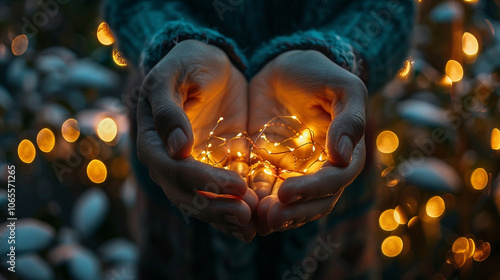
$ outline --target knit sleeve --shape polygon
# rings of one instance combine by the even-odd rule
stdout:
[[[251,61],[252,75],[266,64],[266,63],[282,53],[291,50],[316,50],[321,52],[334,62],[361,78],[365,83],[370,92],[374,92],[391,79],[401,67],[409,49],[415,10],[415,0],[392,0],[388,1],[370,0],[348,0],[324,25],[311,29],[297,32],[291,35],[281,36],[276,37],[256,51],[253,55]]]
[[[228,56],[234,65],[245,74],[247,64],[244,57],[234,41],[211,29],[205,27],[203,22],[193,12],[187,4],[179,0],[106,0],[104,8],[105,19],[110,26],[117,40],[119,48],[123,54],[133,65],[141,67],[143,72],[147,73],[152,68],[178,43],[184,40],[195,39],[221,48]]]

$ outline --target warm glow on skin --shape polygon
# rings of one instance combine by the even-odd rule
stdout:
[[[36,155],[36,151],[34,146],[32,142],[26,139],[23,139],[18,146],[18,155],[21,161],[25,163],[30,163],[34,160]]]
[[[55,144],[55,137],[53,133],[50,129],[46,128],[40,130],[37,136],[37,137],[36,141],[39,148],[42,152],[49,153],[54,148]]]
[[[401,238],[397,236],[389,236],[383,241],[381,246],[381,250],[384,255],[388,257],[395,257],[400,254],[403,248],[403,242]]]
[[[87,169],[87,174],[90,180],[95,183],[101,183],[105,181],[107,176],[107,169],[103,162],[99,160],[95,159],[88,164]]]
[[[445,204],[443,199],[439,196],[435,196],[431,198],[427,201],[426,208],[426,212],[429,217],[436,218],[441,216],[444,212],[445,208]]]
[[[391,153],[395,151],[398,147],[399,145],[399,141],[398,137],[394,132],[386,130],[380,133],[377,138],[376,143],[378,150],[383,153]]]
[[[67,119],[63,124],[61,128],[61,132],[63,137],[66,141],[71,143],[77,140],[80,134],[80,130],[78,126],[78,122],[74,119]]]
[[[445,69],[446,75],[450,78],[452,82],[458,82],[462,79],[464,74],[462,65],[458,62],[454,60],[449,60],[446,65]]]
[[[110,142],[114,140],[117,134],[117,126],[114,120],[110,118],[105,118],[98,124],[97,131],[98,137],[105,142]]]
[[[12,40],[11,49],[13,54],[17,56],[24,54],[28,47],[29,41],[26,35],[22,34],[14,38],[13,42]]]
[[[117,65],[122,67],[127,66],[127,62],[126,60],[117,49],[113,49],[112,56],[114,61]]]
[[[106,22],[102,22],[99,26],[97,30],[97,37],[100,43],[104,45],[109,45],[113,44],[115,40],[111,30]]]
[[[465,32],[462,37],[462,49],[465,54],[470,55],[476,55],[479,49],[479,45],[478,41],[474,35],[468,32]]]
[[[476,168],[471,175],[471,184],[474,189],[481,190],[485,188],[488,183],[488,175],[486,171],[482,168]]]

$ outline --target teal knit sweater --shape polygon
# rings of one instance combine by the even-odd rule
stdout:
[[[334,62],[360,77],[366,84],[370,92],[373,92],[393,77],[401,66],[407,53],[410,42],[411,29],[414,18],[415,3],[411,0],[301,0],[246,0],[108,0],[105,7],[105,17],[115,34],[120,48],[127,59],[147,73],[178,42],[188,39],[195,39],[215,45],[224,50],[235,65],[250,79],[264,64],[284,51],[295,49],[312,49],[320,51]]]

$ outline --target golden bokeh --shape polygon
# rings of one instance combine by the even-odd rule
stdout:
[[[50,129],[46,128],[43,128],[43,129],[39,131],[36,141],[39,148],[42,152],[49,153],[54,148],[55,144],[55,137],[53,133]]]
[[[466,253],[463,252],[457,253],[452,252],[452,250],[449,250],[446,256],[446,262],[452,265],[457,269],[461,268],[465,263],[466,261]]]
[[[431,198],[427,201],[426,208],[426,212],[429,217],[435,218],[440,217],[443,213],[445,209],[445,204],[443,199],[439,196],[435,196]]]
[[[119,49],[113,49],[112,56],[114,61],[117,65],[122,67],[127,66],[127,62],[126,60],[121,54],[118,50]]]
[[[450,78],[452,82],[459,82],[463,77],[464,73],[462,65],[458,62],[454,60],[449,60],[446,65],[445,69],[446,75]]]
[[[403,248],[403,242],[401,238],[397,236],[389,236],[382,242],[381,249],[382,253],[386,256],[391,257],[395,257],[400,254]]]
[[[467,259],[468,258],[470,258],[474,255],[475,251],[475,244],[473,240],[474,239],[469,238],[467,239],[468,243],[468,250],[466,254]]]
[[[452,247],[452,252],[455,253],[467,253],[469,249],[469,243],[468,239],[464,237],[459,237],[461,238],[456,239],[453,244]]]
[[[105,165],[102,161],[95,159],[88,164],[87,169],[87,174],[90,180],[95,183],[101,183],[105,181],[107,176],[107,169]]]
[[[408,59],[408,60],[405,61],[403,66],[399,73],[399,77],[402,78],[406,78],[410,72],[412,67],[412,61]]]
[[[379,218],[379,224],[382,229],[387,231],[391,231],[397,228],[399,224],[395,219],[395,215],[397,215],[393,209],[388,209],[381,213],[381,214]]]
[[[398,206],[395,208],[394,217],[395,221],[400,224],[406,224],[408,221],[408,219],[404,209],[400,206]]]
[[[102,22],[98,27],[97,32],[97,37],[100,43],[104,45],[109,45],[113,44],[115,40],[113,34],[111,30],[106,22]]]
[[[30,163],[34,160],[36,155],[36,151],[34,146],[32,142],[26,139],[23,139],[18,146],[18,155],[21,161],[25,163]]]
[[[487,259],[491,252],[491,247],[489,243],[489,242],[478,241],[475,252],[474,251],[473,258],[474,260],[479,262],[483,261]]]
[[[62,135],[63,137],[66,141],[71,143],[77,140],[80,135],[80,129],[78,125],[78,122],[74,119],[70,118],[64,122],[61,128]]]
[[[465,32],[462,37],[462,49],[465,54],[470,55],[476,55],[479,49],[479,45],[478,41],[474,35],[468,32]]]
[[[471,179],[470,179],[472,187],[475,189],[480,190],[484,189],[488,183],[488,175],[486,171],[482,168],[476,168],[471,175]]]
[[[500,150],[500,131],[498,128],[494,128],[492,131],[491,136],[491,148],[494,150]]]
[[[99,122],[97,129],[97,133],[100,139],[104,141],[105,142],[110,142],[114,140],[117,134],[118,129],[116,124],[114,120],[110,118],[105,118]]]
[[[11,49],[13,54],[17,56],[24,54],[28,47],[29,41],[26,35],[22,34],[14,38],[14,39],[11,44]]]
[[[398,137],[394,132],[387,130],[380,133],[377,138],[376,143],[378,150],[383,153],[391,153],[395,151],[398,147],[399,145],[399,141]]]

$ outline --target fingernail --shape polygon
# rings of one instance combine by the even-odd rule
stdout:
[[[168,142],[167,140],[168,146],[168,151],[171,157],[173,155],[181,149],[187,141],[187,138],[182,129],[178,127],[173,130],[168,137]]]
[[[298,201],[302,199],[303,197],[304,196],[300,194],[296,194],[292,196],[292,198],[286,203],[293,203]]]
[[[245,241],[241,233],[237,231],[234,231],[230,234],[232,234],[232,236],[242,241]]]
[[[242,226],[242,225],[234,215],[231,215],[229,214],[224,216],[224,220],[229,223],[237,225]]]
[[[350,163],[352,159],[353,148],[353,144],[349,136],[345,135],[343,135],[340,140],[338,144],[338,150],[340,154],[346,163]]]

